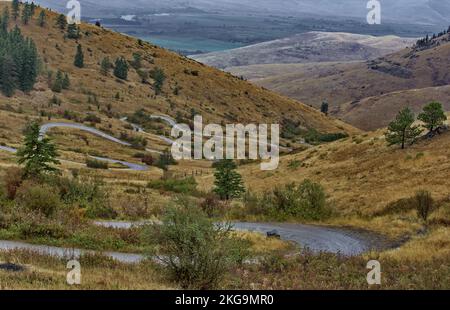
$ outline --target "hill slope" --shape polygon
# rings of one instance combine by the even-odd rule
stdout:
[[[391,36],[377,37],[366,35],[362,35],[347,33],[315,32],[307,32],[291,37],[257,44],[230,50],[199,55],[190,56],[191,58],[208,65],[223,69],[231,67],[245,66],[259,64],[285,64],[319,62],[340,61],[366,60],[379,57],[402,49],[412,44],[416,40]]]
[[[433,193],[436,199],[448,199],[450,182],[448,177],[450,170],[450,132],[446,132],[432,139],[423,138],[412,146],[403,151],[398,146],[388,147],[384,137],[384,129],[313,148],[294,154],[281,156],[279,168],[272,173],[260,171],[258,165],[246,165],[239,167],[247,188],[260,193],[273,190],[274,184],[280,186],[294,182],[299,183],[306,179],[310,179],[323,185],[333,206],[341,213],[348,216],[352,215],[372,218],[375,213],[384,209],[387,205],[400,199],[409,197],[419,190],[428,190]],[[203,183],[211,185],[213,180],[211,177],[205,177]],[[395,223],[390,229],[395,230],[400,223]]]
[[[398,111],[397,107],[408,105],[417,110],[429,101],[446,99],[437,92],[430,91],[429,87],[444,87],[450,83],[450,64],[448,60],[450,56],[450,34],[446,34],[431,41],[430,45],[425,48],[414,47],[405,49],[396,53],[369,62],[313,65],[298,67],[298,71],[258,80],[258,84],[290,97],[303,101],[318,108],[325,98],[329,101],[332,115],[339,117],[362,129],[371,130],[386,126],[390,119],[385,117],[394,115]],[[443,100],[446,109],[450,110],[449,100]],[[366,103],[371,103],[370,113]],[[389,101],[383,101],[388,97]]]
[[[272,123],[281,121],[286,118],[299,121],[303,126],[325,132],[355,131],[355,129],[339,121],[327,117],[303,104],[268,91],[215,69],[207,67],[196,62],[148,43],[89,24],[80,24],[81,38],[76,40],[67,38],[66,31],[58,28],[55,24],[57,14],[47,11],[47,24],[43,27],[37,26],[37,17],[41,9],[37,9],[35,15],[28,25],[24,25],[20,22],[10,21],[10,29],[17,24],[24,35],[33,39],[36,44],[42,63],[42,73],[33,90],[28,94],[17,92],[11,99],[0,95],[0,109],[12,114],[17,118],[43,116],[55,119],[62,119],[66,114],[76,115],[72,118],[83,119],[89,115],[94,114],[102,120],[102,126],[117,136],[124,128],[120,118],[141,109],[151,113],[166,114],[189,122],[194,114],[201,113],[206,122],[227,123],[253,123],[257,122]],[[131,64],[135,53],[141,54],[141,68],[137,70],[131,67],[126,81],[115,78],[110,70],[106,75],[100,74],[100,62],[107,56],[112,63],[118,57],[123,57]],[[54,93],[51,88],[57,69],[69,74],[71,87],[59,93]],[[161,68],[166,78],[160,94],[156,94],[153,86],[154,82],[151,77],[142,78],[138,73],[147,75],[157,68]],[[84,55],[84,68],[80,69],[73,65],[77,44],[82,44]],[[5,132],[0,141],[7,144],[10,137],[17,136],[21,129],[4,125]],[[55,95],[58,100],[57,105],[51,102]],[[0,3],[1,10],[9,3]]]

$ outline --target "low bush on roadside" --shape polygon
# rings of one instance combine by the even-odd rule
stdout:
[[[55,212],[61,205],[61,201],[59,196],[57,192],[55,192],[53,188],[48,185],[44,184],[36,184],[32,182],[28,181],[22,184],[18,191],[16,195],[16,200],[18,204],[22,207],[31,211],[37,211],[43,214],[48,217],[52,216]]]
[[[170,279],[177,282],[183,289],[213,289],[218,288],[226,273],[232,268],[240,264],[248,254],[248,243],[230,237],[231,226],[227,225],[217,225],[207,218],[200,208],[187,199],[183,198],[178,200],[176,205],[169,206],[164,216],[162,225],[151,225],[145,228],[144,237],[153,248],[152,255],[157,255],[164,265],[164,271]]]
[[[23,170],[19,168],[15,167],[11,167],[11,168],[6,169],[3,179],[2,186],[3,190],[2,191],[6,197],[6,198],[11,200],[15,198],[18,189],[22,183],[23,181]]]
[[[226,202],[224,202],[214,193],[210,193],[206,195],[206,196],[200,204],[200,207],[205,214],[210,218],[215,217],[219,217],[224,215],[226,210]]]
[[[419,218],[426,222],[427,221],[430,214],[434,209],[434,201],[432,197],[430,192],[426,191],[421,191],[417,192],[414,198],[416,206],[417,214]]]
[[[301,184],[292,183],[285,186],[276,188],[273,190],[265,193],[261,196],[256,195],[249,192],[244,196],[244,206],[247,214],[252,215],[260,215],[281,220],[289,218],[293,218],[305,220],[323,220],[331,216],[331,210],[327,204],[326,197],[323,187],[319,184],[305,179]]]
[[[88,168],[97,169],[105,169],[105,170],[109,168],[108,164],[109,163],[94,159],[87,158],[89,159],[86,159],[86,165]]]

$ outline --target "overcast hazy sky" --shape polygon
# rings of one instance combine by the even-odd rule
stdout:
[[[238,14],[245,13],[245,14],[254,13],[299,15],[304,14],[314,14],[322,16],[335,16],[339,17],[346,16],[364,19],[368,11],[366,7],[369,0],[79,0],[88,13],[92,15],[109,11],[127,13],[139,12],[139,10],[163,10],[168,8],[193,7],[207,11]],[[380,0],[382,7],[382,17],[388,20],[396,20],[403,23],[419,24],[424,23],[450,23],[450,0]],[[63,9],[67,0],[37,0],[34,1],[55,8]]]

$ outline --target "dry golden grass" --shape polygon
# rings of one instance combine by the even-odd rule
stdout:
[[[388,251],[381,253],[380,258],[391,258],[403,261],[419,261],[423,262],[430,261],[437,258],[445,257],[450,255],[450,227],[439,227],[441,228],[433,229],[425,235],[419,235],[415,236],[404,245],[401,248]]]
[[[258,253],[277,252],[281,252],[290,250],[292,248],[292,244],[286,241],[274,238],[267,238],[264,234],[256,232],[251,232],[235,231],[233,234],[238,238],[249,241],[251,244],[251,248],[254,252]]]
[[[164,280],[151,264],[143,263],[135,265],[129,264],[122,264],[100,256],[85,256],[80,259],[81,269],[81,285],[68,285],[66,280],[67,272],[71,270],[66,268],[67,261],[47,256],[25,251],[16,251],[0,252],[0,263],[4,262],[17,264],[25,267],[25,270],[16,272],[0,270],[0,289],[11,290],[18,289],[22,290],[26,289],[73,290],[81,289],[88,290],[96,290],[100,289],[113,290],[143,290],[166,289],[173,289],[174,285]]]

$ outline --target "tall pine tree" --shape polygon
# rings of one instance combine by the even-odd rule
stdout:
[[[19,149],[16,155],[18,156],[18,163],[24,166],[24,173],[26,177],[35,177],[47,173],[53,173],[59,170],[54,166],[60,163],[57,159],[58,153],[55,145],[51,142],[49,138],[43,137],[40,134],[40,127],[37,122],[33,122],[26,128],[23,147]]]
[[[84,66],[84,56],[81,44],[78,44],[76,53],[74,61],[74,65],[79,68],[83,68]]]
[[[66,29],[67,23],[67,19],[65,15],[64,14],[60,14],[60,16],[59,14],[56,21],[56,25],[62,30]]]
[[[2,16],[0,22],[0,30],[1,34],[0,35],[4,35],[7,33],[8,29],[9,20],[10,16],[8,7],[5,7],[4,12],[3,10]]]
[[[214,192],[222,199],[228,200],[233,198],[237,198],[241,196],[245,191],[241,175],[236,171],[237,167],[235,163],[230,159],[224,159],[214,164],[216,170],[214,174],[215,178],[215,185]]]
[[[39,16],[38,20],[38,24],[40,27],[44,27],[46,22],[46,14],[44,10],[41,10]]]
[[[32,13],[32,9],[30,4],[26,3],[25,3],[23,8],[22,11],[22,17],[21,15],[22,22],[25,26],[26,25],[28,24],[30,19],[31,19]]]
[[[128,75],[128,69],[129,69],[127,61],[122,57],[120,57],[116,59],[115,63],[114,74],[117,78],[121,79],[126,80]]]
[[[20,4],[19,0],[13,0],[12,3],[12,16],[14,20],[17,20],[20,14]]]

